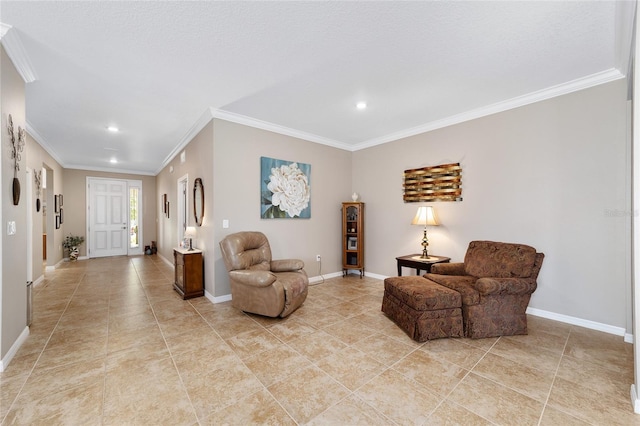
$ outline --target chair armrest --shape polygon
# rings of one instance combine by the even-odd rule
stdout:
[[[255,287],[265,287],[269,286],[275,282],[277,277],[273,273],[269,271],[259,270],[237,270],[229,272],[230,278],[234,280],[239,283]]]
[[[528,278],[479,278],[474,285],[476,289],[480,294],[485,295],[510,294],[511,295],[524,295],[533,293],[537,287],[536,281]]]
[[[296,271],[300,270],[304,268],[304,261],[297,259],[282,259],[280,260],[272,260],[270,265],[271,271],[276,272],[289,272]]]
[[[464,268],[464,263],[437,263],[432,265],[430,272],[432,273],[444,275],[466,275]]]

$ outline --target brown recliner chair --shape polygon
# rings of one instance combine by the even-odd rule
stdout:
[[[535,248],[526,245],[487,241],[472,241],[469,246],[463,263],[442,263],[433,265],[430,272],[423,277],[461,293],[462,298],[462,308],[464,331],[465,337],[480,338],[509,335],[527,334],[527,324],[526,311],[531,295],[537,287],[536,280],[544,258],[544,253],[537,253]]]
[[[273,317],[286,317],[302,305],[307,296],[308,288],[308,278],[306,273],[303,269],[304,265],[303,261],[295,259],[281,260],[272,260],[271,250],[268,240],[262,232],[241,232],[228,235],[220,242],[223,258],[231,280],[232,306],[247,312]]]

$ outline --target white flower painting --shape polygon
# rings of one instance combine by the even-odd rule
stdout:
[[[308,164],[279,160],[267,157],[261,157],[261,218],[267,219],[278,218],[310,218],[310,165]]]

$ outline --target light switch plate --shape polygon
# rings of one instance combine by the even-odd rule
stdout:
[[[7,235],[15,235],[16,233],[16,225],[15,221],[10,221],[8,222],[7,223]]]
[[[229,228],[229,220],[225,219],[223,221],[222,227],[226,229],[227,228]]]

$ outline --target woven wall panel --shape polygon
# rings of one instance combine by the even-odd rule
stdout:
[[[462,170],[459,163],[448,164],[407,170],[404,171],[403,186],[403,198],[405,202],[455,201],[462,201],[462,191],[461,176]]]

